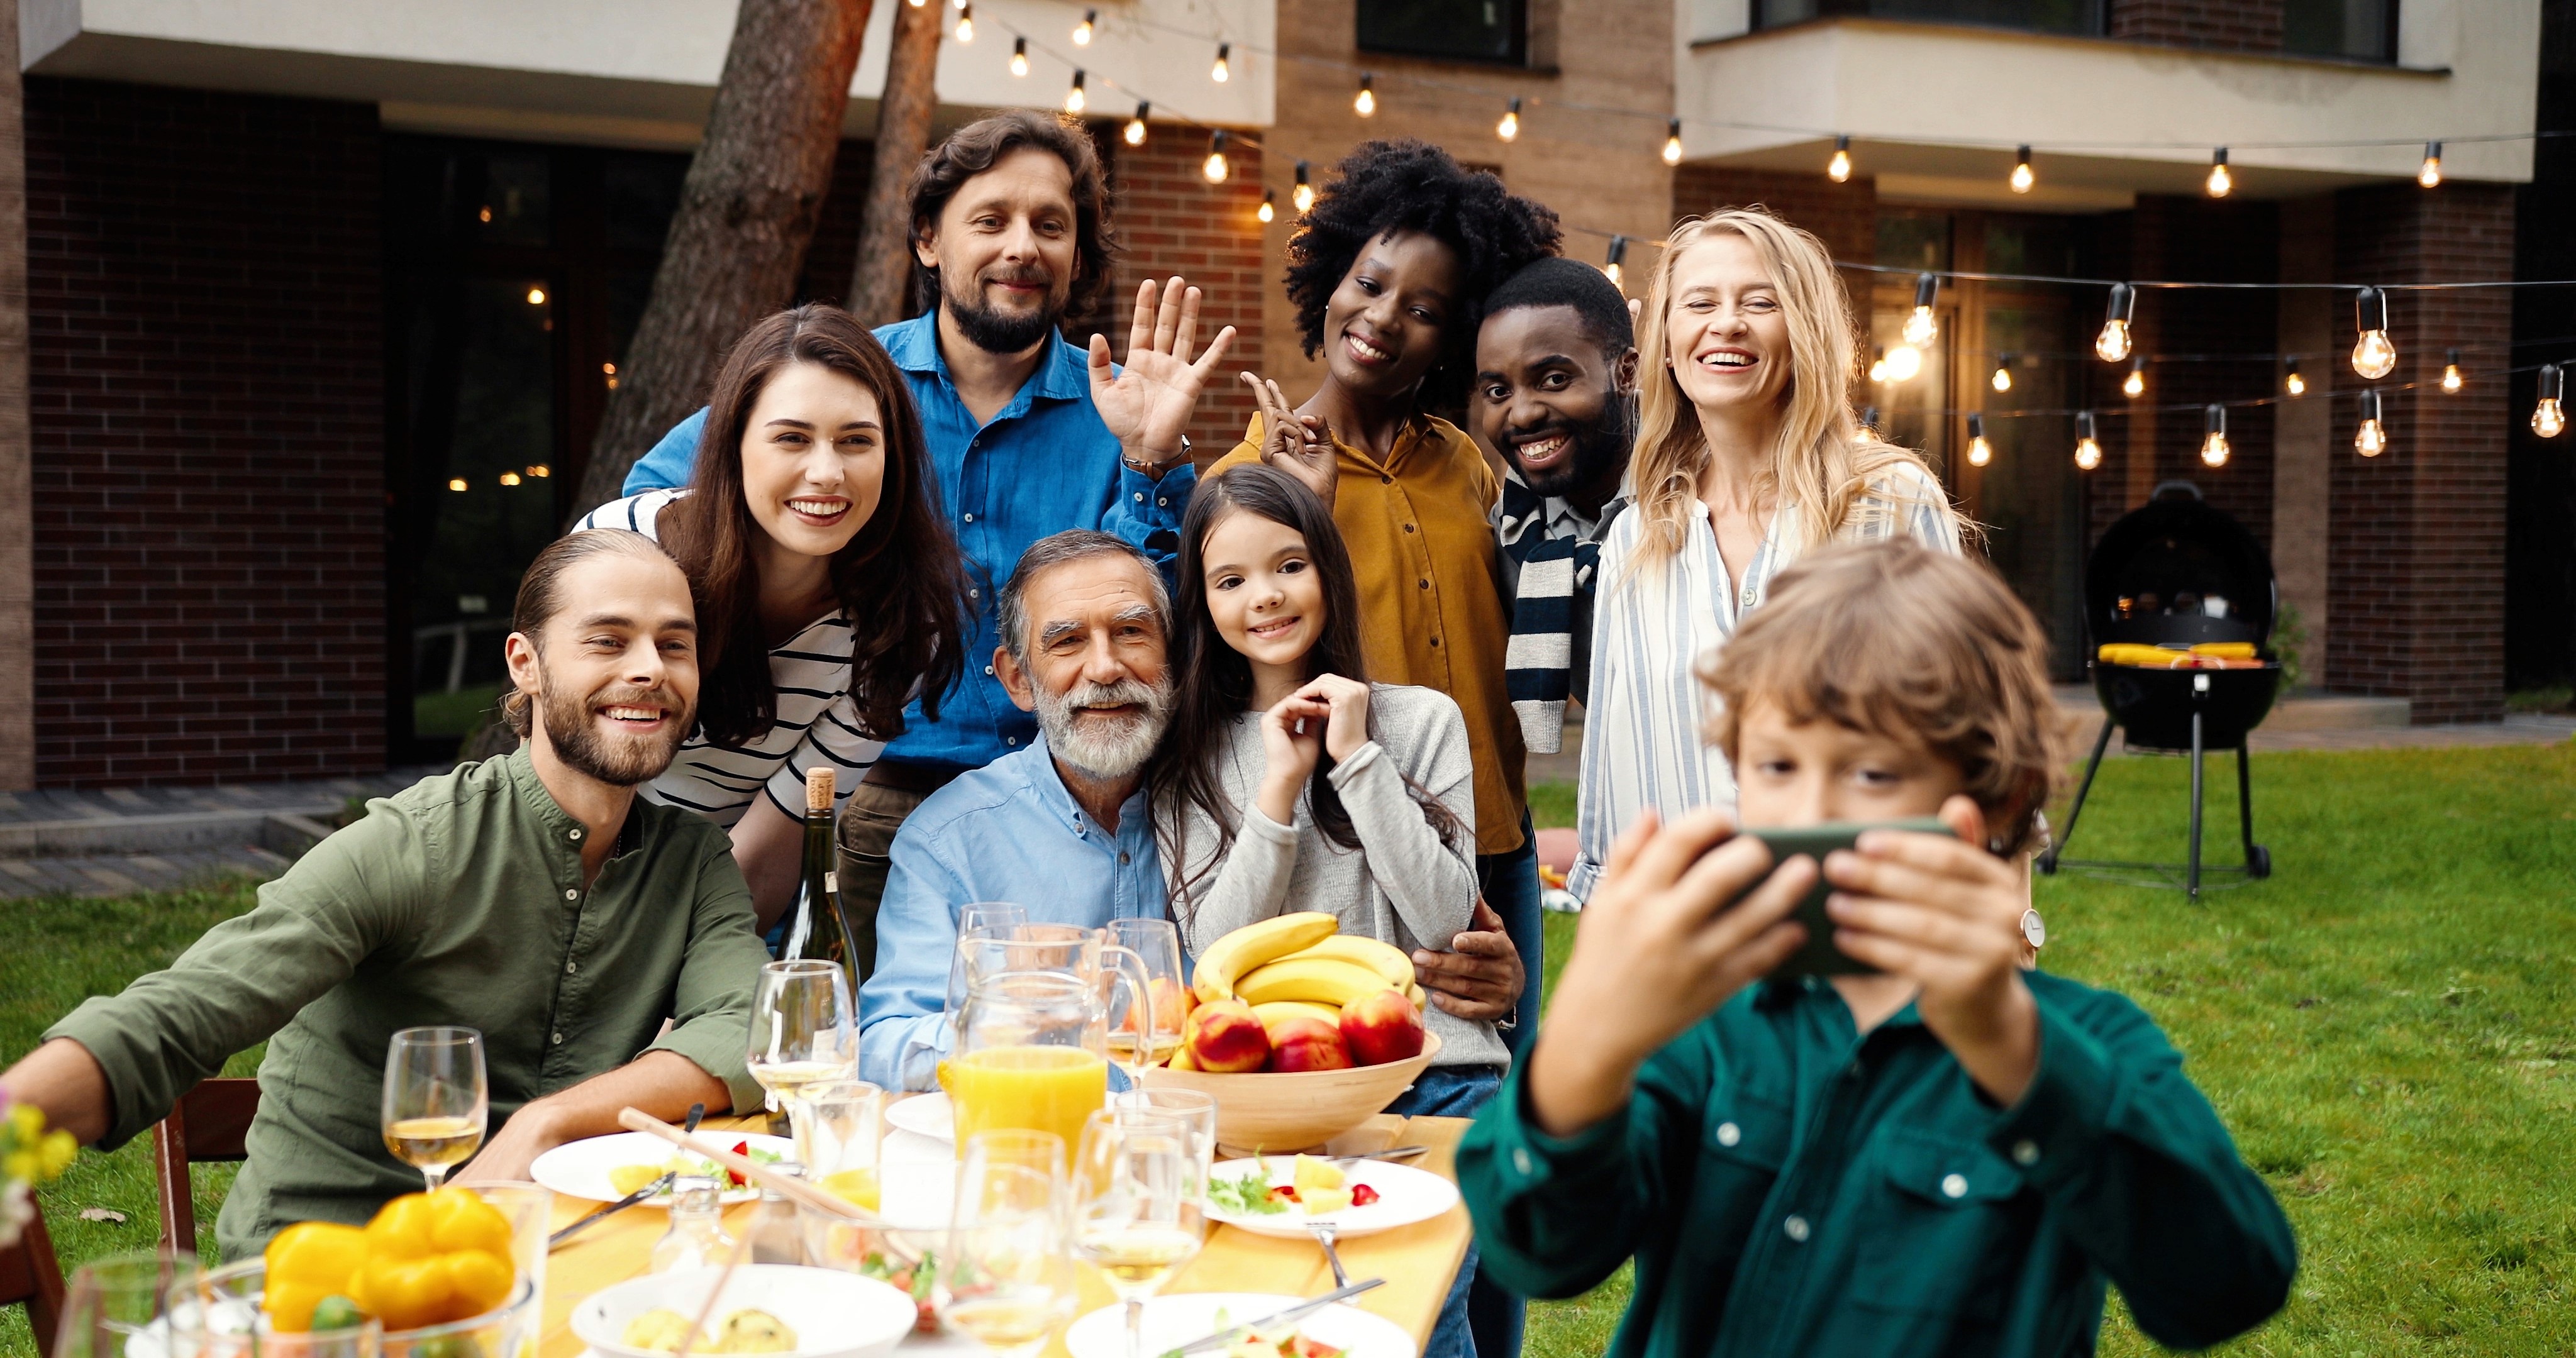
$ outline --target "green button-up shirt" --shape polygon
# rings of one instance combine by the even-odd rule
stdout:
[[[217,1223],[226,1258],[258,1250],[281,1227],[307,1218],[363,1223],[387,1198],[422,1187],[419,1172],[391,1158],[380,1137],[380,1092],[391,1033],[416,1025],[466,1025],[484,1034],[493,1131],[526,1102],[621,1066],[648,1049],[674,1050],[726,1083],[738,1109],[761,1099],[744,1063],[750,996],[763,960],[748,893],[722,830],[689,813],[636,800],[596,881],[583,888],[580,825],[544,790],[523,747],[370,803],[367,818],[329,837],[260,893],[256,908],[210,930],[165,970],[143,977],[112,998],[90,998],[46,1034],[78,1040],[104,1067],[114,1104],[108,1147],[146,1130],[232,1053],[269,1038],[246,1161]]]
[[[2256,1326],[2284,1302],[2297,1259],[2290,1228],[2265,1184],[2242,1163],[2215,1112],[2182,1073],[2180,1057],[2145,1013],[2121,996],[2032,972],[2041,1029],[2040,1065],[2026,1094],[2008,1110],[1984,1097],[1910,1006],[1864,1037],[1838,994],[1825,983],[1766,983],[1741,994],[1648,1060],[1625,1110],[1569,1139],[1546,1136],[1528,1116],[1520,1067],[1463,1140],[1457,1164],[1487,1273],[1515,1292],[1563,1298],[1595,1286],[1634,1254],[1635,1294],[1609,1353],[1615,1357],[2069,1355],[2093,1353],[2108,1281],[2118,1283],[2142,1331],[2168,1346],[2201,1348]]]

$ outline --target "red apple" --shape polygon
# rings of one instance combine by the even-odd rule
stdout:
[[[1184,1024],[1183,1041],[1198,1069],[1214,1072],[1235,1073],[1261,1070],[1271,1054],[1271,1044],[1264,1026],[1248,1004],[1238,1000],[1222,1000],[1200,1005],[1190,1012]]]
[[[1276,1072],[1297,1072],[1347,1069],[1353,1066],[1352,1054],[1338,1028],[1319,1018],[1299,1016],[1285,1019],[1276,1024],[1272,1034],[1269,1069]]]
[[[1419,1013],[1402,993],[1390,988],[1349,1002],[1341,1011],[1339,1030],[1353,1058],[1361,1065],[1374,1065],[1409,1059],[1419,1054],[1425,1044],[1425,1028]]]

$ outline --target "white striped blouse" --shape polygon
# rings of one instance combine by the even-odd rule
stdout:
[[[791,819],[803,819],[806,772],[823,765],[835,768],[836,809],[878,757],[884,744],[863,735],[851,687],[852,626],[837,608],[770,651],[771,678],[776,693],[775,722],[766,735],[736,750],[709,745],[702,730],[692,732],[665,773],[643,790],[649,800],[690,810],[728,828],[736,823],[765,786],[770,800]],[[655,526],[660,511],[687,490],[655,490],[602,504],[573,528],[627,528],[659,541]]]
[[[1587,899],[1615,838],[1645,809],[1654,808],[1667,819],[1699,806],[1734,804],[1735,784],[1723,753],[1700,738],[1708,699],[1693,670],[1702,656],[1725,643],[1744,614],[1761,604],[1772,579],[1801,555],[1803,534],[1793,505],[1780,505],[1740,584],[1731,580],[1704,504],[1693,499],[1684,544],[1665,569],[1628,570],[1642,533],[1641,509],[1631,505],[1603,536],[1593,625],[1592,668],[1579,768],[1578,853],[1566,886],[1574,896]],[[1869,541],[1901,532],[1953,554],[1960,550],[1959,526],[1937,481],[1914,464],[1906,464],[1856,505],[1841,537]]]

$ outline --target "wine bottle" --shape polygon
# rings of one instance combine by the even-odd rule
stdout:
[[[852,960],[849,931],[838,902],[834,821],[834,770],[827,766],[808,772],[803,857],[798,889],[780,954],[781,960],[828,960],[851,972]],[[858,979],[853,971],[850,980],[854,996]]]

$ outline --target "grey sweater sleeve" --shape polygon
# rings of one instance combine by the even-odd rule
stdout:
[[[1195,898],[1186,917],[1187,945],[1195,956],[1233,930],[1280,914],[1285,906],[1298,852],[1298,831],[1269,819],[1247,795],[1240,800],[1242,822],[1224,861],[1204,887],[1194,892]],[[1192,811],[1194,833],[1212,844],[1217,827]]]
[[[1368,872],[1410,933],[1429,947],[1440,948],[1471,923],[1477,894],[1472,837],[1475,822],[1471,758],[1463,717],[1453,700],[1429,690],[1379,688],[1372,700],[1384,703],[1377,729],[1404,752],[1400,769],[1396,753],[1373,741],[1328,774],[1348,811],[1366,856]],[[1408,776],[1466,827],[1447,844],[1429,824],[1406,781]]]

